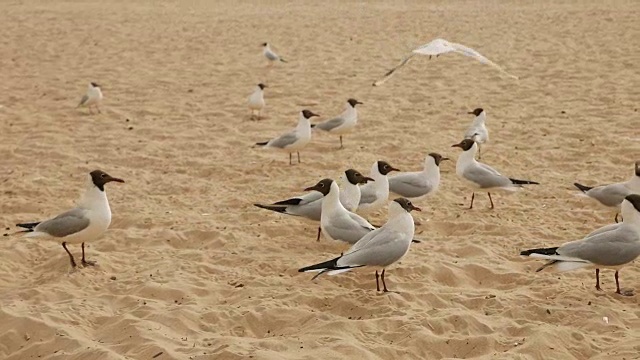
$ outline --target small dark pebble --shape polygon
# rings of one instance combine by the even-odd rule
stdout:
[[[153,356],[152,358],[156,358],[163,354],[163,352],[162,351],[154,355]]]
[[[548,309],[546,310],[547,314],[551,315],[551,311]]]
[[[10,235],[7,233],[6,233],[2,235],[5,236],[5,237]]]
[[[130,118],[129,120],[128,118],[124,121],[129,122],[130,122]]]
[[[590,300],[588,303],[589,306],[593,304],[592,303]]]
[[[186,92],[191,93],[193,93],[194,90],[192,89],[190,89]]]
[[[127,128],[129,129],[127,130],[133,130],[133,127],[131,126]]]
[[[241,284],[238,284],[234,287],[236,288],[240,288],[244,287],[244,284],[240,283]]]
[[[11,228],[10,227],[6,227],[5,230],[10,230]]]
[[[561,110],[561,114],[565,114],[567,113],[563,110],[562,112]]]
[[[117,280],[116,276],[112,276],[111,275],[110,280],[116,281],[114,280]]]

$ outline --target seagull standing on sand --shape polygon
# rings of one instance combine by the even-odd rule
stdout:
[[[623,295],[632,295],[632,292],[622,292],[619,283],[619,270],[636,259],[640,254],[640,195],[636,194],[626,195],[621,206],[623,218],[622,223],[609,225],[595,231],[581,240],[569,242],[557,247],[533,249],[522,251],[521,255],[550,260],[546,264],[536,270],[536,272],[549,268],[559,272],[568,271],[583,268],[596,268],[596,289],[600,291],[599,272],[600,268],[610,268],[615,270],[616,293]]]
[[[366,234],[346,252],[340,256],[328,261],[299,269],[298,272],[320,272],[312,280],[325,273],[333,275],[348,271],[354,268],[365,266],[371,266],[383,269],[380,277],[377,269],[375,273],[377,290],[380,291],[379,280],[381,276],[384,292],[388,292],[384,278],[386,267],[400,260],[409,250],[415,231],[414,223],[410,211],[421,211],[405,198],[397,198],[389,206],[389,219],[383,226]]]
[[[456,174],[462,179],[472,186],[474,190],[483,190],[487,191],[491,205],[491,209],[495,208],[490,193],[491,190],[498,190],[515,191],[520,189],[524,184],[540,184],[534,181],[513,179],[500,174],[499,172],[487,165],[476,161],[475,157],[478,147],[477,143],[470,139],[465,139],[461,142],[451,147],[459,147],[465,151],[458,157],[456,168]],[[473,192],[469,209],[473,209],[473,203],[476,192]]]
[[[270,66],[271,65],[275,62],[281,62],[285,63],[288,61],[286,61],[274,52],[271,48],[269,43],[266,42],[262,44],[263,48],[263,54],[269,62]]]
[[[630,179],[624,182],[617,183],[593,187],[586,186],[578,183],[573,184],[586,196],[594,199],[604,206],[614,208],[618,208],[626,196],[633,193],[640,193],[640,161],[636,161],[634,176]],[[616,211],[615,222],[618,223],[618,214]]]
[[[304,195],[277,202],[269,205],[253,204],[257,207],[289,215],[303,217],[315,221],[320,221],[324,196],[323,192],[313,191]],[[359,172],[353,169],[347,169],[342,176],[342,188],[340,191],[340,203],[349,211],[354,212],[357,208],[361,196],[359,184],[365,184],[369,181],[373,181],[373,179],[364,176]],[[318,227],[317,241],[320,241],[321,227]]]
[[[346,107],[342,114],[335,118],[312,125],[312,128],[316,128],[332,134],[339,135],[340,141],[340,149],[344,149],[343,142],[343,135],[353,130],[358,122],[358,114],[356,108],[356,104],[364,104],[356,99],[351,98],[348,99]]]
[[[471,125],[465,133],[464,138],[474,140],[478,145],[478,159],[481,159],[481,144],[488,142],[488,131],[485,124],[486,118],[486,112],[481,108],[477,108],[472,111],[467,113],[475,115],[475,117]]]
[[[114,178],[100,170],[94,170],[89,175],[88,188],[78,202],[77,207],[46,221],[16,224],[20,227],[26,228],[27,237],[47,238],[61,242],[62,246],[69,256],[72,267],[76,267],[75,259],[68,249],[66,244],[82,244],[82,266],[95,265],[85,259],[85,242],[94,240],[103,234],[109,226],[111,221],[111,212],[105,191],[104,185],[110,182],[117,182],[124,183],[122,179]]]
[[[264,90],[267,86],[261,83],[256,86],[256,87],[253,93],[249,96],[248,101],[248,106],[251,112],[251,118],[254,119],[255,117],[254,112],[256,111],[258,112],[257,119],[260,120],[261,118],[261,112],[265,105],[264,94]]]
[[[368,213],[376,210],[387,204],[389,193],[389,182],[387,174],[392,171],[399,171],[398,169],[393,167],[385,161],[376,161],[372,166],[370,174],[370,177],[375,180],[373,183],[368,183],[361,188],[361,197],[358,209],[358,213]]]
[[[309,143],[311,139],[311,135],[310,118],[314,116],[320,116],[308,110],[304,110],[300,113],[297,127],[291,131],[268,141],[256,143],[256,146],[277,149],[289,153],[289,164],[292,165],[292,153],[296,151],[298,158],[298,163],[301,163],[299,151]]]
[[[323,179],[314,186],[304,189],[307,191],[316,191],[321,193],[324,197],[322,202],[321,221],[321,230],[324,235],[332,240],[338,240],[353,244],[359,240],[365,235],[371,231],[375,230],[375,227],[366,220],[360,216],[347,210],[340,201],[340,191],[336,182],[330,179]]]
[[[100,85],[92,81],[88,86],[86,94],[82,97],[77,107],[88,107],[91,114],[93,114],[91,107],[95,106],[98,112],[101,113],[99,106],[103,98],[103,95],[101,91]]]
[[[423,171],[417,172],[410,172],[400,173],[396,175],[389,176],[389,191],[414,201],[420,200],[437,191],[440,181],[440,170],[439,166],[441,162],[449,159],[437,153],[429,153],[424,160],[424,167]]]
[[[416,55],[428,55],[430,60],[432,56],[437,56],[451,52],[455,52],[466,56],[471,57],[484,64],[487,64],[495,68],[504,74],[514,79],[518,79],[519,78],[508,73],[499,66],[488,59],[475,50],[461,44],[453,43],[443,39],[436,39],[415,49],[407,56],[403,59],[399,65],[390,70],[380,79],[373,83],[373,86],[380,86],[385,82],[399,69],[405,65]]]

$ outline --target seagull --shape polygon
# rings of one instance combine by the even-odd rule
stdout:
[[[383,292],[388,292],[384,278],[386,267],[400,260],[408,251],[414,235],[415,228],[412,216],[410,215],[411,211],[422,211],[405,198],[396,198],[389,206],[389,219],[383,226],[366,234],[346,252],[340,256],[328,261],[302,268],[297,271],[302,272],[320,272],[312,280],[324,273],[334,275],[364,266],[372,266],[383,269],[381,276],[383,287]],[[375,273],[377,290],[380,291],[378,269]]]
[[[331,240],[338,240],[353,244],[360,240],[364,235],[376,229],[367,220],[356,214],[347,210],[340,202],[340,191],[336,182],[331,179],[323,179],[314,186],[305,189],[305,191],[315,191],[320,192],[323,196],[320,225],[322,233]]]
[[[387,176],[388,173],[392,171],[399,171],[398,169],[393,167],[385,161],[376,161],[372,166],[370,175],[375,181],[362,186],[361,191],[361,197],[357,212],[364,213],[368,213],[376,210],[387,203],[389,194],[389,182]]]
[[[292,165],[292,153],[296,152],[298,156],[298,163],[300,163],[300,156],[299,151],[309,143],[311,139],[310,117],[320,116],[308,110],[304,110],[300,113],[297,127],[291,131],[268,141],[256,143],[256,145],[265,148],[275,148],[289,153],[289,164]]]
[[[356,104],[364,104],[356,99],[351,98],[347,100],[347,104],[345,110],[338,117],[312,125],[312,128],[316,128],[333,134],[339,135],[340,139],[340,149],[344,149],[343,142],[343,135],[351,131],[356,126],[358,119],[358,114],[356,108]]]
[[[281,62],[285,63],[288,61],[286,61],[278,55],[270,48],[270,44],[266,42],[262,44],[263,48],[263,54],[267,59],[268,60],[270,65],[274,63],[275,62]]]
[[[258,204],[253,204],[257,207],[289,215],[303,217],[310,220],[319,222],[321,218],[322,205],[324,196],[322,192],[313,191],[304,195],[295,197],[268,205]],[[364,184],[368,181],[373,181],[373,179],[364,176],[355,169],[347,169],[341,177],[342,188],[340,191],[340,203],[349,211],[354,212],[357,208],[361,194],[359,184]],[[321,227],[318,227],[317,241],[320,241]]]
[[[414,201],[420,200],[431,194],[435,193],[439,187],[440,179],[440,170],[439,166],[442,161],[449,160],[449,158],[443,157],[437,153],[430,153],[425,158],[423,171],[417,172],[410,172],[400,173],[389,177],[389,191]]]
[[[539,184],[538,182],[527,180],[520,180],[506,177],[494,169],[487,165],[476,161],[475,157],[478,147],[477,143],[470,139],[465,139],[461,142],[451,147],[459,147],[464,150],[457,160],[456,168],[456,172],[458,176],[469,183],[475,189],[487,191],[491,204],[491,210],[494,206],[491,196],[490,190],[497,190],[516,191],[526,184]],[[469,209],[473,209],[473,204],[475,193],[473,191]]]
[[[374,82],[372,86],[380,86],[390,78],[397,70],[405,65],[416,55],[428,55],[430,59],[434,55],[437,57],[442,54],[453,52],[459,53],[477,60],[484,64],[490,65],[498,70],[502,73],[514,79],[518,79],[519,78],[508,73],[499,66],[488,59],[475,50],[460,44],[450,42],[439,38],[432,41],[415,49],[401,61],[399,65],[390,70],[380,79]]]
[[[578,183],[573,184],[585,195],[596,200],[601,204],[607,207],[618,208],[626,196],[633,193],[640,193],[640,161],[636,161],[634,176],[630,179],[624,182],[617,183],[593,187],[586,186]],[[618,223],[618,214],[616,211],[615,222]]]
[[[100,170],[94,170],[89,175],[88,188],[79,201],[76,208],[72,209],[46,221],[16,224],[17,226],[28,229],[20,232],[27,233],[26,237],[36,237],[60,241],[62,246],[69,256],[72,267],[76,267],[75,259],[68,249],[67,244],[82,243],[82,266],[89,266],[96,264],[85,259],[85,242],[94,240],[106,231],[111,221],[111,212],[105,191],[104,185],[110,182],[124,183],[123,179],[115,178]]]
[[[550,261],[536,270],[537,272],[549,267],[556,271],[560,272],[589,267],[596,267],[596,289],[600,291],[599,268],[610,268],[615,269],[616,293],[628,296],[633,292],[622,292],[619,283],[619,270],[636,259],[640,254],[640,195],[636,194],[626,195],[621,206],[623,218],[622,223],[609,225],[597,230],[581,240],[568,242],[558,247],[534,249],[522,251],[520,255],[550,260]]]
[[[474,140],[478,145],[478,159],[481,159],[481,144],[488,142],[488,131],[485,124],[486,118],[486,112],[481,108],[477,108],[472,111],[467,113],[475,115],[475,117],[471,125],[465,133],[464,138]]]
[[[89,108],[90,113],[93,114],[92,109],[91,111],[91,106],[95,106],[99,114],[101,112],[98,105],[100,104],[103,98],[103,94],[102,94],[100,85],[92,81],[88,86],[86,94],[82,98],[76,108],[85,106]]]
[[[264,90],[267,86],[261,83],[259,83],[256,87],[253,93],[249,96],[248,101],[248,106],[251,111],[251,118],[254,119],[254,112],[257,111],[258,113],[257,119],[260,120],[261,118],[261,112],[265,105],[264,94]]]

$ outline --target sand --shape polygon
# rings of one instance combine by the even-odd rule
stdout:
[[[613,221],[614,213],[576,195],[574,180],[590,185],[625,180],[632,175],[634,161],[640,159],[639,114],[640,5],[634,1],[398,1],[328,2],[309,1],[256,3],[224,1],[22,1],[0,3],[0,225],[14,233],[14,223],[44,219],[72,206],[82,190],[87,172],[98,168],[127,181],[107,186],[114,221],[105,236],[88,245],[88,256],[100,266],[73,271],[60,244],[7,235],[0,243],[0,359],[153,359],[259,359],[427,359],[450,358],[513,359],[640,359],[640,298],[614,295],[613,271],[602,271],[603,292],[595,291],[592,269],[565,274],[533,273],[542,262],[519,257],[519,250],[570,241]],[[474,210],[467,210],[471,192],[455,175],[455,162],[443,162],[441,192],[423,203],[416,235],[422,239],[401,262],[388,269],[387,284],[398,293],[376,294],[372,268],[313,281],[296,270],[345,251],[346,245],[315,239],[316,225],[253,207],[252,203],[277,201],[295,195],[324,177],[336,177],[349,166],[365,172],[380,158],[403,170],[419,170],[428,151],[456,158],[460,149],[452,148],[472,119],[466,112],[476,107],[486,108],[491,138],[482,159],[508,175],[542,183],[511,196],[495,194],[496,209],[490,211],[486,194],[477,194]],[[289,166],[287,155],[250,147],[295,125],[298,111],[305,107],[326,117],[340,113],[349,96],[361,100],[359,133],[345,136],[345,150],[338,150],[338,138],[316,133],[299,166]],[[487,66],[458,55],[416,59],[380,88],[369,85],[411,49],[438,36],[471,46],[522,79],[514,81]],[[100,116],[75,107],[90,80],[102,84],[105,97]],[[251,122],[245,100],[257,82],[267,82],[265,120]],[[266,69],[259,44],[268,40],[289,63]],[[640,268],[636,263],[620,271],[623,288],[640,290]],[[385,211],[369,217],[374,224],[386,221]],[[78,245],[70,248],[79,257]]]

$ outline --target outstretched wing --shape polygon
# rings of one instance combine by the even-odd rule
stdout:
[[[455,52],[462,54],[466,56],[474,58],[481,63],[489,65],[495,68],[504,74],[514,79],[518,79],[518,77],[510,74],[501,67],[482,55],[478,52],[472,49],[461,44],[449,43],[453,48]]]
[[[394,75],[396,71],[407,64],[411,58],[412,58],[417,54],[413,53],[412,53],[410,54],[404,58],[402,60],[398,65],[387,72],[382,78],[378,80],[373,83],[373,86],[379,86],[381,85]]]

